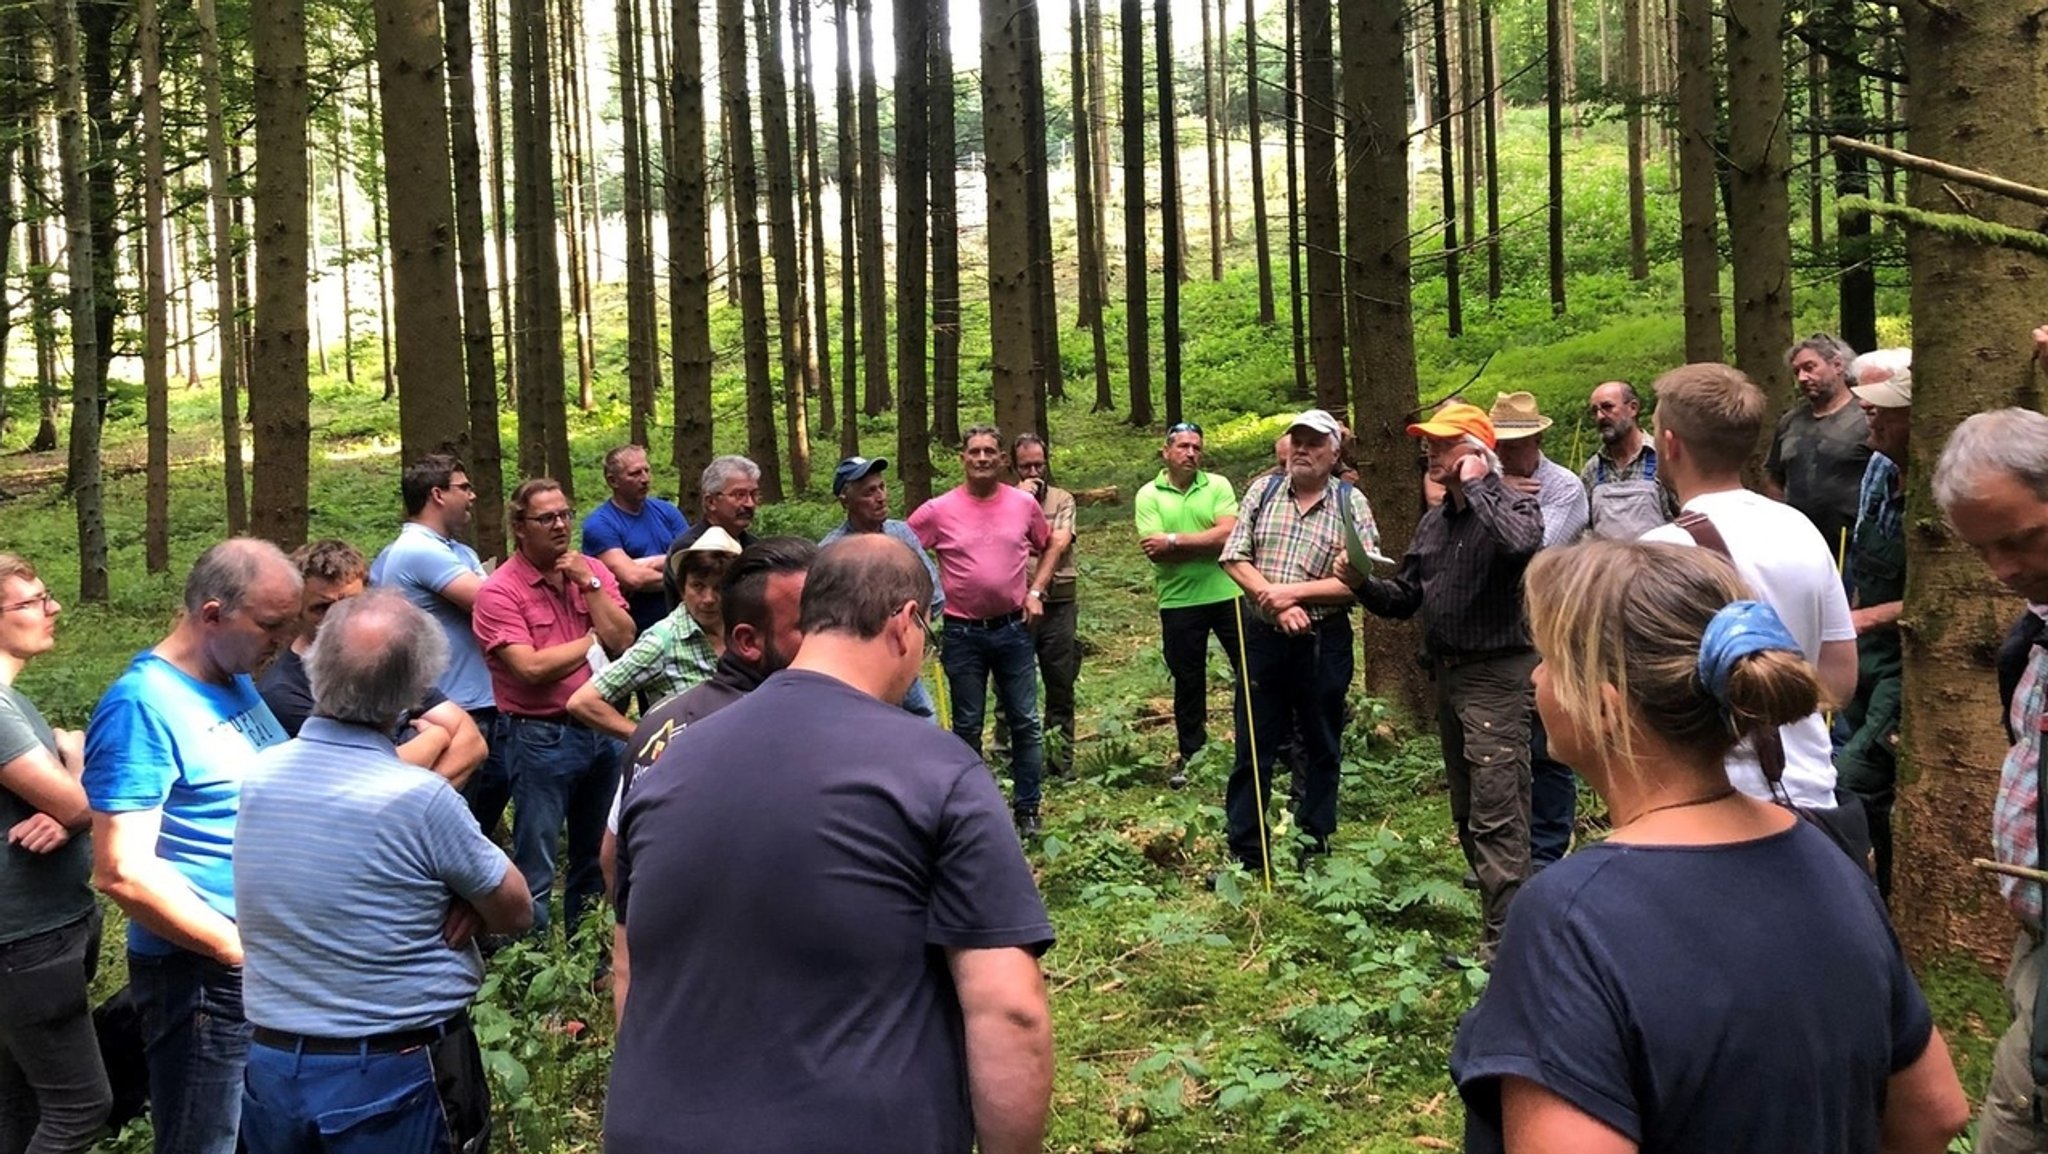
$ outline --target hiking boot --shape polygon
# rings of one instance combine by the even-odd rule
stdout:
[[[1012,814],[1016,830],[1021,840],[1028,841],[1039,837],[1041,832],[1041,824],[1039,816],[1036,812],[1019,810]]]
[[[1185,758],[1177,755],[1171,763],[1171,772],[1167,782],[1169,788],[1177,790],[1185,788],[1188,783]]]

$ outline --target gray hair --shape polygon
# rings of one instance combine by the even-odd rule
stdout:
[[[1849,366],[1847,372],[1848,381],[1851,385],[1874,383],[1878,380],[1889,380],[1910,373],[1912,358],[1911,348],[1894,348],[1873,350],[1856,356]],[[1878,370],[1882,375],[1869,382],[1863,379],[1863,373],[1871,370]]]
[[[2048,500],[2048,416],[2023,408],[2006,408],[1972,415],[1953,431],[1938,461],[1932,480],[1933,497],[1946,516],[1956,505],[1974,497],[1980,484],[2002,472],[2025,484],[2039,499]]]
[[[758,481],[761,475],[760,467],[749,458],[739,455],[725,455],[714,458],[705,468],[700,479],[700,491],[705,496],[722,494],[733,479],[740,478],[749,481]]]
[[[317,714],[336,720],[385,729],[424,698],[448,663],[448,642],[429,616],[394,588],[377,588],[335,604],[320,627],[305,662]]]
[[[288,578],[297,597],[303,583],[297,566],[273,542],[253,537],[236,537],[218,543],[206,549],[194,563],[185,583],[182,602],[187,613],[196,617],[208,602],[216,602],[224,616],[240,610],[252,589],[268,572]]]
[[[1828,333],[1816,333],[1791,347],[1785,354],[1785,362],[1789,367],[1801,351],[1812,351],[1827,361],[1846,370],[1856,356],[1855,350],[1838,337]]]

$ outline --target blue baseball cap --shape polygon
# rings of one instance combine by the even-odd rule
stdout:
[[[833,477],[832,492],[835,497],[840,496],[848,485],[888,466],[888,461],[884,458],[870,458],[855,456],[842,460],[835,469]]]

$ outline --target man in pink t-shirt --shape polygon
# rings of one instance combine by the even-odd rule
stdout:
[[[952,730],[980,755],[988,679],[993,672],[999,705],[1012,739],[1013,817],[1022,837],[1037,835],[1043,753],[1037,703],[1037,668],[1030,627],[1042,611],[1042,603],[1029,593],[1029,556],[1047,549],[1051,530],[1036,499],[1002,482],[1005,465],[1002,436],[993,426],[980,425],[967,429],[962,457],[965,483],[919,507],[906,520],[919,539],[937,557],[945,600],[942,663],[952,695]]]
[[[572,933],[586,906],[604,890],[598,854],[619,772],[621,742],[575,721],[566,711],[568,697],[590,677],[593,646],[615,658],[637,635],[626,602],[609,568],[569,546],[573,512],[557,481],[539,477],[520,484],[509,501],[516,549],[479,587],[471,613],[472,628],[485,655],[499,717],[492,742],[502,747],[513,803],[513,858],[535,901],[535,927],[544,930],[555,872],[555,847],[566,820],[569,851],[563,909]]]

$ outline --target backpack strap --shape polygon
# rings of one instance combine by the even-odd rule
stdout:
[[[1748,734],[1762,774],[1773,793],[1781,803],[1789,806],[1791,802],[1782,785],[1782,778],[1785,767],[1785,754],[1780,731],[1774,727],[1764,727]],[[1732,563],[1733,559],[1724,537],[1708,516],[1699,512],[1687,512],[1672,523],[1687,532],[1696,545],[1716,553]]]
[[[1258,500],[1252,508],[1248,533],[1256,533],[1260,517],[1279,489],[1287,480],[1287,474],[1282,471],[1270,475]]]
[[[1723,535],[1705,514],[1697,512],[1688,512],[1676,519],[1673,524],[1687,532],[1698,546],[1709,549],[1732,563],[1733,558]]]

